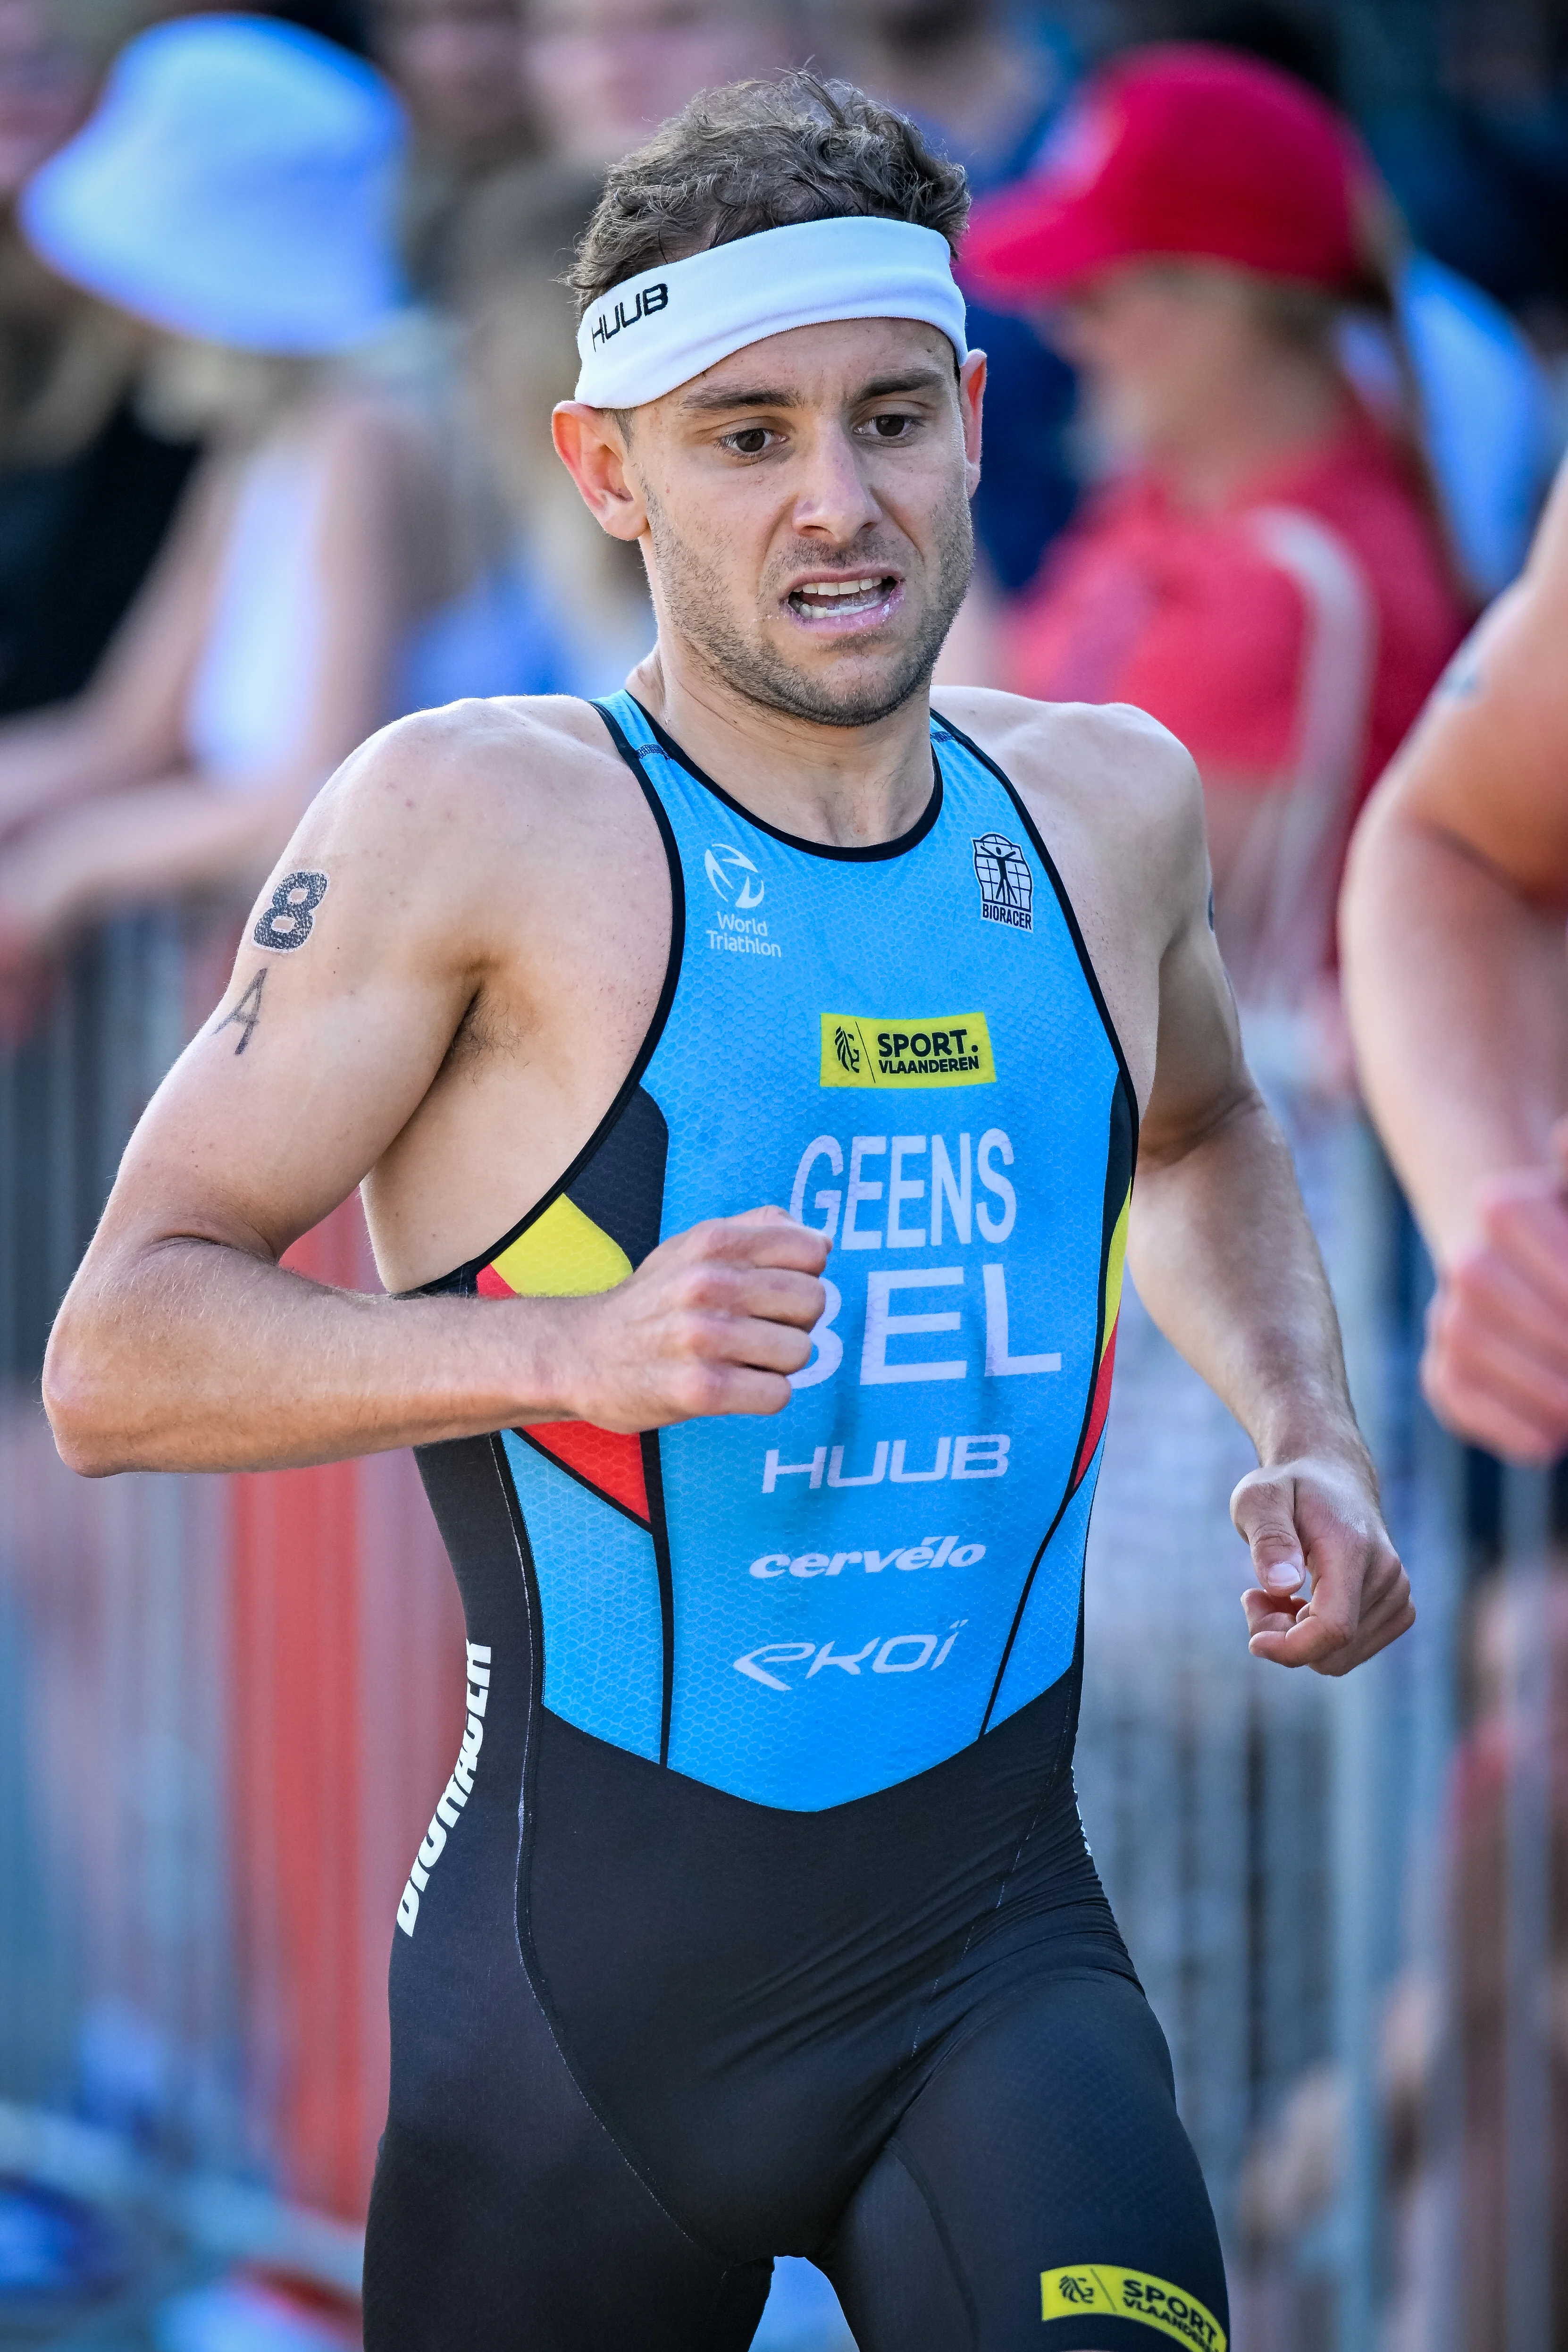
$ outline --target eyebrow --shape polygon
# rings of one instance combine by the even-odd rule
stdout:
[[[761,386],[695,392],[683,397],[680,409],[690,415],[710,415],[753,407],[792,409],[801,404],[797,394],[782,388]],[[921,367],[878,378],[862,387],[856,395],[854,405],[868,400],[929,391],[945,385],[948,378],[936,367]]]

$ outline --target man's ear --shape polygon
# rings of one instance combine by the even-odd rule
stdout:
[[[607,534],[629,542],[641,539],[647,526],[647,513],[642,496],[627,474],[625,436],[612,413],[575,400],[559,403],[551,413],[554,446],[592,514]]]
[[[958,394],[965,444],[968,495],[972,498],[980,479],[983,402],[988,363],[984,351],[970,351],[960,370]]]

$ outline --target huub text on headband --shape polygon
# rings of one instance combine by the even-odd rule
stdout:
[[[949,339],[960,362],[967,356],[964,299],[952,277],[949,247],[939,232],[882,217],[850,216],[771,228],[641,273],[593,301],[577,331],[580,367],[575,397],[598,407],[628,408],[652,402],[747,345],[793,328],[853,319],[909,318],[933,325]]]

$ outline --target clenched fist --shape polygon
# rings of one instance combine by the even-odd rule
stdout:
[[[622,1433],[640,1432],[707,1415],[779,1412],[791,1398],[789,1378],[810,1360],[811,1330],[827,1305],[821,1276],[831,1245],[827,1238],[775,1207],[763,1207],[734,1217],[708,1220],[661,1244],[627,1279],[610,1290],[588,1297],[528,1301],[531,1315],[549,1317],[546,1353],[555,1370],[549,1389],[559,1402],[549,1412],[529,1408],[529,1420],[577,1419]]]

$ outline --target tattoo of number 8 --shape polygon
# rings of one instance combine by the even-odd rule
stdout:
[[[254,944],[267,949],[287,951],[300,948],[312,933],[314,914],[329,888],[329,876],[319,871],[297,871],[286,877],[274,890],[268,909],[258,919],[252,934]]]

